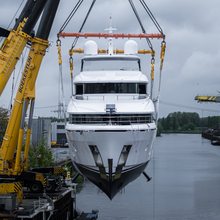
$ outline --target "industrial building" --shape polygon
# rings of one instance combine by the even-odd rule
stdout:
[[[31,140],[32,146],[36,146],[43,142],[44,143],[49,147],[68,147],[65,130],[65,123],[63,122],[59,122],[53,121],[53,123],[51,118],[38,117],[33,119],[32,127],[32,131]]]

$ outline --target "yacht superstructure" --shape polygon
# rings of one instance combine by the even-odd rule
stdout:
[[[81,61],[81,72],[74,77],[74,91],[68,106],[69,120],[66,126],[68,143],[70,147],[72,160],[77,170],[104,191],[111,200],[122,188],[135,179],[143,172],[150,159],[152,150],[152,144],[156,134],[156,124],[154,119],[155,113],[155,107],[153,102],[148,94],[148,78],[141,70],[140,59],[137,55],[137,44],[134,40],[129,40],[125,43],[124,50],[124,54],[115,54],[110,40],[108,54],[99,55],[97,45],[94,41],[88,41],[85,45],[84,53],[86,54]]]

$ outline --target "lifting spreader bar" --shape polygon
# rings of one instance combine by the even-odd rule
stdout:
[[[133,34],[115,33],[83,33],[75,32],[71,33],[63,32],[58,33],[59,37],[82,37],[86,38],[90,37],[105,38],[139,38],[150,38],[163,39],[164,37],[164,35],[160,33],[146,34],[147,33]]]

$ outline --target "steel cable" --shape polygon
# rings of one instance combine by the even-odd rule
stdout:
[[[93,0],[93,1],[89,9],[83,22],[78,32],[78,33],[82,33],[81,32],[87,20],[94,5],[96,1],[97,0]],[[73,42],[71,49],[73,49],[77,43],[79,37],[76,37]]]
[[[10,26],[15,18],[18,12],[23,4],[25,0],[23,0],[16,11],[13,17],[7,27],[8,30],[10,27]],[[0,44],[2,41],[3,37],[0,38]]]
[[[66,27],[70,21],[77,11],[81,5],[84,0],[79,0],[76,4],[75,6],[65,21],[61,27],[59,31],[60,34]]]
[[[165,37],[165,36],[161,27],[157,21],[153,14],[147,5],[144,0],[139,0],[145,10],[154,24],[155,26],[161,34]]]
[[[132,0],[128,0],[135,15],[138,21],[143,33],[146,33],[146,31],[144,27],[142,22],[141,21],[140,16],[139,16],[134,4]],[[154,51],[153,48],[153,46],[149,38],[146,38],[146,40],[150,49],[153,51]]]

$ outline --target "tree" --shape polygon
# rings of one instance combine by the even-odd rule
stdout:
[[[161,131],[167,131],[172,132],[183,131],[196,130],[196,128],[200,127],[200,118],[198,113],[192,112],[172,112],[174,113],[170,113],[166,118],[159,119],[158,124],[159,125],[162,127]]]
[[[161,123],[158,122],[157,127],[157,134],[155,135],[160,136],[162,131],[164,130]]]
[[[29,164],[31,168],[41,167],[45,167],[52,166],[54,162],[53,154],[52,153],[50,149],[45,145],[43,141],[42,142],[42,143],[37,146],[36,146],[30,148],[29,157]]]
[[[7,127],[8,119],[8,110],[5,109],[0,107],[0,145],[1,145],[5,132]]]

